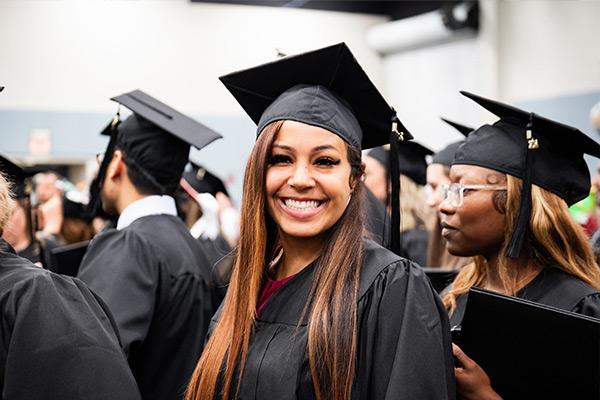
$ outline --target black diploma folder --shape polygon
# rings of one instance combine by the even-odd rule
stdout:
[[[51,250],[51,256],[53,260],[51,271],[57,273],[70,276],[77,276],[78,270],[88,248],[89,241],[85,241],[58,247]]]
[[[502,295],[473,287],[469,293],[460,336],[460,343],[465,353],[482,367],[489,376],[494,390],[505,399],[600,399],[600,320],[517,298]]]

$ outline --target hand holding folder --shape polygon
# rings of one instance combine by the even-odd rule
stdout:
[[[517,298],[502,295],[473,287],[469,293],[460,338],[463,352],[482,368],[489,377],[493,388],[503,399],[600,399],[600,320]]]

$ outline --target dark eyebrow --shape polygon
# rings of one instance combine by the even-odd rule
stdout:
[[[315,153],[320,151],[327,150],[336,150],[336,149],[333,145],[327,144],[328,145],[324,145],[318,146],[312,149],[311,152]],[[289,146],[281,144],[274,143],[272,146],[273,148],[277,148],[290,151],[293,151],[293,148]]]
[[[313,154],[314,153],[325,150],[336,150],[336,148],[332,145],[327,144],[329,145],[324,145],[318,146],[312,149]]]
[[[290,151],[292,151],[292,148],[290,146],[278,144],[275,143],[271,146],[274,148],[278,148]]]

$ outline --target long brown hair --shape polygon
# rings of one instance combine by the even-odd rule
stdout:
[[[186,400],[217,399],[227,399],[233,390],[237,393],[247,357],[251,334],[256,321],[257,303],[265,275],[265,269],[278,247],[277,228],[266,211],[265,182],[267,167],[272,145],[284,121],[278,121],[267,126],[257,140],[248,160],[244,180],[244,191],[241,208],[241,229],[233,273],[220,315],[220,319],[207,343],[192,377],[186,395]],[[314,277],[305,312],[308,317],[308,352],[312,382],[317,399],[329,398],[336,400],[350,399],[355,369],[358,289],[363,249],[362,176],[361,154],[358,149],[347,146],[348,160],[351,166],[350,184],[354,189],[349,203],[340,219],[330,228],[314,272]],[[232,387],[236,369],[239,373],[237,387]]]
[[[505,256],[506,249],[509,243],[519,208],[522,180],[507,174],[507,190],[500,208],[507,215],[504,241],[500,253],[498,264],[498,274],[506,294],[513,295],[520,289],[518,277],[519,267],[524,265],[542,267],[546,265],[554,265],[600,290],[600,271],[584,231],[573,219],[569,213],[566,202],[556,195],[532,184],[532,210],[529,225],[529,236],[526,240],[519,259],[513,260]],[[486,281],[486,260],[480,256],[475,256],[473,263],[463,268],[454,280],[452,288],[444,297],[444,304],[449,311],[453,312],[456,307],[456,298],[465,293],[473,286],[482,286]]]

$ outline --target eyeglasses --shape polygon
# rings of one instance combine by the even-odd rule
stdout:
[[[472,185],[466,184],[453,183],[449,185],[447,184],[442,185],[443,198],[443,202],[447,201],[450,206],[457,208],[463,205],[465,191],[489,190],[496,191],[502,190],[506,190],[508,187],[500,185],[470,184]]]

